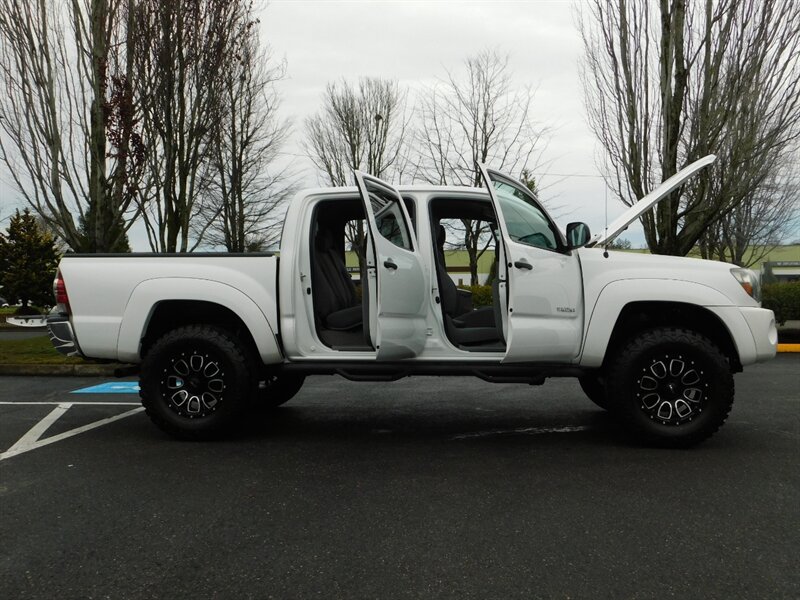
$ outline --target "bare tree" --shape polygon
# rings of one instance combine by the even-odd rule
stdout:
[[[377,177],[391,177],[404,169],[403,159],[409,122],[405,108],[407,94],[396,82],[377,78],[360,78],[357,87],[345,80],[328,84],[322,100],[322,107],[318,113],[306,120],[305,151],[326,182],[336,186],[345,186],[352,182],[352,170],[364,170]]]
[[[225,115],[224,95],[226,74],[235,67],[237,45],[234,37],[239,25],[249,14],[249,4],[242,0],[139,0],[136,7],[134,44],[138,78],[135,93],[141,100],[147,158],[147,180],[138,197],[152,250],[168,252],[188,252],[200,243],[210,222],[206,221],[199,227],[192,221],[203,218],[202,204],[198,201],[208,190],[208,175],[214,132],[218,131]]]
[[[130,196],[112,192],[112,188],[124,189],[132,183],[131,161],[127,161],[131,144],[135,144],[135,121],[113,123],[113,115],[119,114],[120,102],[114,98],[117,83],[124,80],[128,57],[119,51],[126,31],[126,0],[0,0],[0,155],[12,179],[26,201],[72,249],[80,251],[111,251],[124,241],[126,232],[133,220]],[[113,130],[120,134],[111,144],[116,150],[110,153],[108,142]]]
[[[654,253],[685,255],[696,245],[707,229],[723,217],[736,218],[736,208],[758,200],[775,181],[777,172],[800,133],[800,61],[800,4],[791,0],[647,0],[592,0],[579,19],[585,50],[583,77],[590,124],[605,150],[605,159],[612,187],[623,202],[630,205],[689,162],[713,152],[719,157],[714,166],[685,184],[642,218],[647,244]]]
[[[203,201],[206,212],[212,214],[206,236],[206,243],[225,247],[230,253],[263,250],[279,241],[281,224],[280,213],[284,202],[294,190],[288,168],[275,169],[274,162],[289,132],[289,122],[278,117],[280,99],[275,84],[285,76],[285,63],[275,64],[267,48],[261,48],[255,21],[247,19],[239,24],[239,31],[234,37],[239,47],[236,53],[237,60],[225,74],[223,84],[225,114],[215,132],[213,139],[208,192]]]
[[[531,169],[544,131],[535,127],[531,117],[533,90],[529,87],[515,86],[513,74],[509,68],[509,58],[494,51],[485,50],[464,62],[465,72],[463,77],[453,73],[423,94],[420,104],[419,156],[417,160],[416,178],[431,183],[442,185],[481,186],[480,163],[489,163],[495,168],[527,177],[532,181]],[[488,246],[490,235],[488,223],[463,219],[460,231],[454,232],[461,237],[469,258],[471,285],[478,284],[478,260]]]
[[[760,186],[753,196],[742,202],[708,228],[704,233],[699,244],[703,258],[714,259],[747,267],[758,264],[793,230],[798,218],[798,198],[800,198],[800,183],[796,175],[792,174],[787,170],[783,170],[778,176]]]
[[[360,79],[356,86],[346,81],[328,84],[319,113],[306,120],[304,148],[323,180],[333,186],[345,186],[352,183],[352,171],[357,170],[365,171],[377,177],[391,179],[401,173],[405,167],[409,119],[405,108],[407,93],[394,81],[366,77]],[[346,232],[348,240],[363,262],[365,233],[361,222]]]

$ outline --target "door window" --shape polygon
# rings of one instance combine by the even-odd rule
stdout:
[[[554,225],[532,197],[518,186],[499,178],[492,173],[490,177],[498,199],[508,234],[513,241],[527,245],[548,250],[560,250],[560,237]]]
[[[411,241],[412,235],[404,217],[400,198],[393,192],[369,180],[365,180],[365,185],[367,189],[378,232],[384,238],[396,246],[408,250],[413,250],[413,246]]]

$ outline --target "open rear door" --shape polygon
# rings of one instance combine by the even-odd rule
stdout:
[[[356,171],[355,176],[364,207],[370,234],[369,239],[372,245],[372,252],[368,252],[368,269],[369,287],[375,290],[375,302],[370,304],[370,335],[377,352],[377,360],[394,360],[413,357],[420,353],[424,347],[426,339],[426,294],[425,281],[412,224],[402,198],[397,190],[387,183],[366,174]]]

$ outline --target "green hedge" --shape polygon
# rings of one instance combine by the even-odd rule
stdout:
[[[476,285],[472,286],[464,285],[460,285],[461,289],[469,290],[472,294],[473,308],[477,308],[487,306],[492,306],[492,287],[489,285]]]
[[[788,320],[800,320],[800,281],[793,282],[768,284],[763,287],[762,306],[775,312],[776,320],[779,324],[783,324]]]

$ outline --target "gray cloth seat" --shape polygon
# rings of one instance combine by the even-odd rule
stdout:
[[[501,341],[501,336],[498,331],[494,307],[484,307],[474,310],[468,309],[464,312],[464,302],[460,297],[459,292],[466,292],[459,289],[447,273],[444,251],[444,244],[446,240],[446,233],[443,226],[439,225],[435,250],[437,278],[440,298],[444,319],[446,332],[451,341],[459,345],[473,345]],[[471,298],[468,305],[471,309]]]
[[[357,297],[355,287],[340,253],[335,248],[334,237],[330,230],[324,229],[317,232],[312,268],[312,284],[314,288],[314,303],[315,317],[319,325],[326,329],[334,331],[349,331],[361,327],[363,320],[362,304]]]

